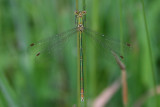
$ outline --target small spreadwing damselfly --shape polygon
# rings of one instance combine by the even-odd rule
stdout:
[[[83,44],[82,40],[83,36],[82,34],[85,34],[85,36],[88,36],[94,39],[95,41],[96,42],[102,46],[104,50],[108,50],[106,51],[110,53],[108,54],[112,54],[112,52],[114,52],[122,59],[124,59],[124,56],[120,55],[120,43],[111,39],[107,37],[103,37],[106,35],[103,35],[94,31],[90,30],[89,28],[85,27],[84,20],[85,22],[86,11],[75,11],[75,19],[76,27],[71,29],[67,31],[54,36],[48,38],[44,40],[40,41],[39,42],[30,44],[31,50],[34,46],[36,49],[35,56],[38,57],[42,55],[42,54],[55,48],[60,43],[73,36],[73,34],[79,33],[77,35],[78,48],[79,60],[78,58],[79,63],[80,79],[80,91],[81,101],[84,101],[84,70],[83,63],[84,65],[83,54]],[[130,44],[126,43],[127,44],[123,44],[124,49],[125,48],[130,47]],[[102,39],[104,39],[103,43],[102,40]]]

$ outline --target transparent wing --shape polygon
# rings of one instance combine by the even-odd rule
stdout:
[[[112,51],[116,53],[120,58],[121,59],[125,60],[127,56],[128,52],[129,54],[130,44],[128,43],[124,44],[123,42],[121,45],[120,41],[110,38],[112,37],[106,36],[104,35],[96,32],[87,28],[85,28],[84,32],[89,39],[90,37],[90,42],[91,40],[94,45],[95,43],[95,45],[98,49],[99,50],[101,51],[102,50],[104,54],[107,58],[107,59],[111,59],[112,60],[113,58]],[[121,46],[122,44],[124,54],[122,56],[121,51]]]
[[[70,38],[74,35],[72,34],[74,34],[78,31],[76,30],[78,29],[75,28],[71,29],[65,32],[58,34],[54,36],[52,36],[42,40],[35,43],[30,44],[29,48],[28,49],[30,54],[36,57],[42,56],[50,54],[55,54],[59,52],[58,50],[62,49],[62,47],[66,41],[67,42],[69,39]]]

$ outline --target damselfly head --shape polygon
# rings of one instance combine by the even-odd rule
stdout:
[[[82,16],[86,15],[86,11],[79,11],[77,10],[73,13],[78,17],[84,17]]]

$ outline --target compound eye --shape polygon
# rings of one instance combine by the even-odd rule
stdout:
[[[78,15],[79,13],[80,12],[76,10],[74,13],[76,14],[74,15]]]
[[[83,14],[86,14],[86,11],[82,11]]]

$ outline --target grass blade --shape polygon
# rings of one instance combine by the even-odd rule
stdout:
[[[156,99],[157,107],[159,107],[158,96],[156,91],[156,87],[157,81],[156,83],[156,78],[154,70],[154,66],[153,62],[152,51],[151,46],[149,33],[147,21],[146,16],[144,4],[144,0],[141,0],[143,10],[143,14],[145,27],[147,42],[149,51],[149,55],[151,66],[151,68],[152,72],[151,70],[152,73],[154,85],[154,92],[156,96]]]

